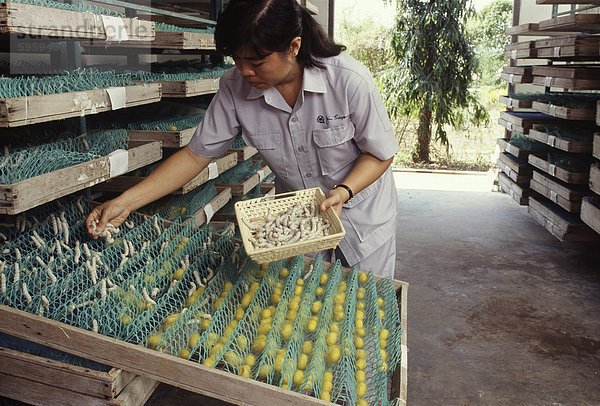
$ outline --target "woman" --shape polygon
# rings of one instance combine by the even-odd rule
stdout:
[[[95,208],[86,219],[89,231],[93,220],[99,220],[98,230],[102,231],[108,221],[116,226],[121,225],[129,213],[173,191],[189,181],[208,165],[213,157],[219,156],[229,149],[236,135],[241,131],[244,141],[257,149],[276,176],[276,191],[281,192],[316,187],[328,192],[320,210],[333,207],[341,218],[347,235],[340,243],[335,255],[344,265],[372,271],[383,276],[393,276],[395,261],[395,238],[397,198],[390,165],[398,147],[391,124],[371,76],[365,67],[343,52],[344,47],[331,41],[310,14],[294,0],[232,0],[218,21],[215,34],[217,51],[233,58],[236,68],[225,73],[220,80],[220,86],[189,145],[170,157],[145,180],[116,198]]]

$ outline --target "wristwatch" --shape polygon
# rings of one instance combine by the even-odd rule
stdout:
[[[335,189],[339,187],[343,188],[344,189],[348,192],[349,196],[348,200],[346,200],[345,204],[353,198],[353,193],[349,186],[348,186],[344,184],[336,184],[333,188]]]

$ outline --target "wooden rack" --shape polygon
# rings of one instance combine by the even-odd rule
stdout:
[[[575,187],[556,180],[549,176],[537,171],[534,171],[530,184],[531,188],[554,203],[557,204],[566,210],[571,213],[579,213],[582,199],[587,193],[587,187]]]

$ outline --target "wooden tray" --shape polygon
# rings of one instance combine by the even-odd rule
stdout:
[[[538,57],[538,51],[534,48],[527,48],[523,49],[506,50],[503,56],[507,59],[517,60],[518,59],[534,59]]]
[[[0,362],[2,366],[0,370],[0,396],[11,398],[23,402],[35,404],[85,405],[123,405],[142,406],[158,386],[158,382],[146,377],[141,377],[118,368],[112,368],[107,372],[99,371],[25,353],[7,348],[0,347]]]
[[[38,176],[10,185],[0,185],[0,214],[17,214],[32,208],[110,179],[110,165],[108,157],[102,157],[97,159]],[[132,171],[162,159],[162,151],[159,142],[152,142],[135,147],[130,147],[129,152],[128,171]]]
[[[119,43],[107,43],[105,48],[129,48],[133,47],[138,48],[146,48],[180,50],[215,50],[214,34],[180,31],[182,32],[176,32],[156,31],[154,40],[138,41],[123,41]],[[85,47],[105,47],[104,44],[96,42],[84,42],[81,44]]]
[[[36,342],[89,359],[133,372],[170,385],[235,404],[254,405],[264,405],[267,398],[269,404],[280,405],[328,405],[329,403],[316,398],[236,375],[133,344],[122,341],[1,305],[0,310],[0,331],[9,334]],[[407,295],[408,283],[392,280],[396,292],[402,326],[401,345],[402,360],[391,377],[390,399],[398,399],[400,404],[406,404],[407,384]],[[306,257],[304,265],[308,268],[312,260]],[[343,275],[347,275],[352,269],[342,268]],[[381,278],[375,275],[376,281]]]
[[[539,124],[553,122],[559,122],[560,119],[541,113],[525,113],[509,112],[503,111],[505,112],[500,112],[499,123],[510,131],[515,131],[525,135],[527,135],[529,131],[533,126],[535,124]]]
[[[600,32],[600,15],[596,14],[576,14],[572,15],[564,16],[541,21],[539,23],[538,29],[543,32],[550,31],[575,32],[596,33]]]
[[[565,36],[562,36],[550,38],[546,38],[540,39],[534,41],[534,47],[539,50],[542,49],[552,49],[557,47],[576,46],[588,46],[597,48],[600,44],[600,38],[596,36],[586,35],[569,35]]]
[[[569,184],[587,184],[589,179],[589,173],[572,172],[556,166],[539,157],[533,155],[529,155],[528,161],[530,164],[548,174]]]
[[[596,115],[596,109],[578,109],[555,105],[550,103],[546,103],[537,101],[533,101],[532,106],[533,109],[542,113],[544,113],[554,117],[571,120],[593,121]]]
[[[566,58],[570,60],[597,60],[600,56],[600,51],[598,45],[566,45],[562,46],[556,46],[552,48],[536,48],[537,53],[536,58],[555,59],[559,60]]]
[[[592,151],[592,143],[588,142],[580,142],[564,140],[555,136],[547,134],[542,128],[536,129],[534,125],[534,128],[530,129],[528,136],[535,140],[566,152],[577,153],[588,153]]]
[[[145,179],[145,177],[139,176],[119,176],[97,185],[91,189],[95,191],[108,192],[122,192],[130,188]],[[188,193],[197,187],[211,180],[209,168],[207,166],[200,174],[180,188],[171,193],[176,195]],[[222,156],[216,160],[217,175],[231,168],[237,164],[237,155],[234,153],[230,153]]]
[[[561,32],[554,32],[550,31],[540,32],[538,23],[526,23],[511,27],[505,30],[506,35],[531,36],[545,36],[562,35],[566,33]]]
[[[26,34],[26,35],[75,39],[89,39],[102,40],[103,46],[113,42],[106,42],[106,32],[102,16],[88,12],[82,12],[18,3],[9,2],[0,4],[0,33]],[[128,18],[120,18],[124,25],[129,41],[152,41],[155,37],[154,22]]]
[[[594,134],[593,149],[593,157],[600,159],[600,132]]]
[[[162,86],[162,93],[163,97],[181,98],[188,97],[192,97],[202,95],[215,93],[219,87],[219,78],[214,78],[210,79],[189,80],[181,81],[158,81]]]
[[[0,127],[13,127],[87,115],[99,113],[113,110],[107,89],[93,89],[93,90],[15,98],[0,99]],[[124,87],[126,94],[125,108],[161,101],[161,85],[157,83]]]
[[[509,142],[509,140],[502,138],[498,138],[497,143],[503,150],[507,152],[513,156],[518,158],[525,159],[531,154],[546,154],[546,151],[541,149],[535,150],[529,150],[521,149],[514,145]],[[544,145],[538,144],[542,147]]]
[[[600,65],[573,65],[541,66],[541,65],[532,67],[533,80],[533,84],[549,87],[557,87],[572,90],[595,90],[600,89]]]
[[[538,171],[534,171],[530,184],[531,188],[554,203],[557,204],[566,210],[571,213],[580,213],[581,201],[584,195],[589,194],[589,192],[586,187],[576,187],[570,186],[552,178]]]
[[[553,203],[542,197],[537,197],[531,196],[529,199],[529,206],[528,211],[537,222],[553,235],[561,241],[565,242],[570,241],[599,241],[600,237],[582,221],[578,216],[567,212]]]
[[[497,163],[500,169],[511,179],[515,182],[519,184],[524,184],[528,183],[531,178],[533,169],[528,163],[527,160],[517,158],[507,153],[500,153]]]
[[[532,192],[528,184],[520,184],[516,183],[505,174],[502,172],[500,172],[498,178],[498,183],[502,191],[508,194],[514,200],[520,205],[524,206],[528,205],[529,196],[530,196]]]
[[[581,213],[581,217],[582,221],[594,230],[595,232],[600,234],[600,199],[596,196],[590,196],[584,198],[582,202]]]
[[[515,67],[505,66],[502,68],[501,79],[511,84],[531,83],[532,79],[533,79],[531,66],[517,66]]]
[[[160,141],[163,148],[180,148],[186,146],[191,139],[197,127],[187,129],[172,131],[160,131],[138,130],[126,130],[131,140],[133,140],[141,142]]]
[[[238,162],[242,162],[254,157],[258,152],[258,150],[253,147],[249,146],[245,146],[245,147],[239,149],[235,149],[233,148],[227,151],[227,153],[236,153]]]
[[[264,178],[272,173],[271,169],[265,164],[255,173],[241,183],[239,184],[217,184],[218,186],[230,188],[232,196],[244,196],[260,183]]]
[[[508,108],[513,109],[530,109],[532,104],[532,100],[521,100],[509,97],[510,96],[500,96],[499,98],[499,102],[507,106]],[[509,80],[508,83],[514,83]]]
[[[600,167],[598,163],[592,163],[592,164],[590,168],[589,187],[593,192],[599,195],[600,195]]]
[[[505,47],[505,51],[510,51],[522,49],[528,49],[535,48],[536,41],[532,40],[527,40],[529,41],[516,42],[507,44]]]
[[[218,195],[214,198],[206,205],[200,210],[192,214],[191,218],[184,221],[184,223],[191,221],[195,221],[196,226],[200,226],[207,223],[207,220],[211,220],[216,212],[225,206],[232,198],[231,189],[227,187],[219,187],[218,190]]]

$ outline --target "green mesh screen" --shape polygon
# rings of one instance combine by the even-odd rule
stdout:
[[[49,0],[12,0],[8,1],[4,0],[0,0],[0,3],[4,3],[8,2],[41,6],[44,7],[83,12],[90,12],[96,14],[108,15],[117,17],[126,18],[125,14],[119,13],[113,10],[93,5],[89,3],[81,1],[74,1],[72,4]]]
[[[522,134],[518,133],[513,133],[509,142],[510,144],[515,146],[521,149],[528,150],[544,150],[548,147]]]
[[[549,151],[547,155],[547,159],[549,163],[571,172],[588,172],[590,167],[591,161],[591,157],[586,154],[575,154],[558,151]]]
[[[564,140],[578,142],[592,142],[593,138],[594,131],[596,130],[596,127],[586,126],[578,126],[577,128],[573,127],[568,128],[564,127],[552,126],[540,125],[540,129],[548,134]]]
[[[189,114],[183,117],[176,117],[159,120],[154,120],[140,121],[127,124],[127,129],[132,130],[162,131],[174,131],[197,127],[204,117],[204,114]]]
[[[238,163],[237,165],[221,174],[218,179],[219,183],[230,184],[237,184],[241,183],[256,173],[260,168],[263,164],[263,160],[258,160],[254,161],[251,159]]]
[[[181,195],[171,195],[160,199],[151,204],[140,209],[139,211],[150,215],[157,214],[161,217],[170,220],[174,220],[179,217],[184,218],[188,218],[192,216],[197,212],[202,209],[213,199],[217,196],[215,181],[209,181],[208,183],[189,192]]]
[[[5,149],[4,154],[0,161],[0,184],[11,184],[40,175],[92,160],[102,156],[105,156],[118,149],[126,149],[128,142],[128,136],[126,130],[114,130],[87,134],[65,140],[24,148]]]
[[[205,29],[200,29],[185,27],[181,27],[169,24],[162,23],[158,22],[155,22],[155,31],[178,32],[183,32],[206,33],[211,34],[215,31],[214,27],[209,27]]]

